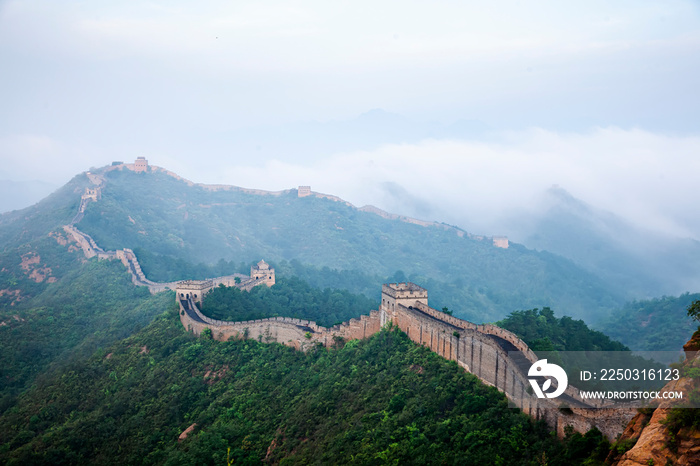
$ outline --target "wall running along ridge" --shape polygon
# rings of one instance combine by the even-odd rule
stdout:
[[[199,335],[206,329],[211,329],[214,339],[223,341],[233,338],[249,338],[268,343],[278,342],[303,351],[319,344],[328,347],[353,339],[367,338],[380,331],[383,326],[390,324],[405,332],[412,341],[425,346],[446,359],[452,360],[485,383],[498,389],[506,395],[510,402],[535,419],[543,419],[562,438],[568,425],[581,434],[596,426],[609,440],[615,440],[636,413],[635,409],[607,408],[603,405],[581,400],[577,388],[569,386],[564,394],[555,400],[536,400],[526,395],[528,385],[527,368],[538,359],[535,353],[513,333],[489,324],[478,325],[449,315],[428,306],[426,290],[412,283],[384,284],[380,309],[330,328],[324,328],[311,321],[282,317],[236,322],[219,321],[203,315],[197,306],[207,291],[221,284],[249,290],[256,286],[274,284],[274,269],[267,277],[255,278],[255,266],[251,270],[251,278],[241,274],[215,278],[207,281],[193,281],[158,283],[148,280],[143,273],[133,250],[103,251],[90,236],[78,230],[75,225],[81,220],[88,202],[98,202],[101,189],[87,188],[83,196],[76,217],[63,229],[79,244],[87,258],[118,259],[127,267],[135,285],[148,287],[152,294],[174,288],[180,307],[180,321],[187,330]],[[88,173],[88,179],[100,188],[104,180],[101,175]],[[134,164],[122,164],[109,169],[135,169]],[[506,238],[497,238],[500,247],[507,247]],[[217,186],[208,188],[213,190],[242,188]],[[146,165],[146,170],[165,170]],[[566,403],[568,410],[559,409],[562,402]],[[278,195],[283,193],[260,192],[259,194]],[[517,359],[508,355],[517,352]],[[371,206],[360,210],[372,211]],[[195,299],[193,290],[199,291]]]
[[[383,286],[382,303],[379,310],[330,328],[324,328],[311,321],[280,317],[239,322],[220,321],[203,316],[193,298],[183,299],[179,290],[180,320],[184,327],[198,336],[205,329],[210,329],[215,340],[224,341],[231,339],[253,339],[267,343],[278,342],[302,351],[318,344],[329,347],[351,339],[366,338],[380,331],[383,326],[389,323],[398,327],[415,343],[425,346],[446,359],[456,361],[459,366],[505,394],[511,403],[535,419],[544,419],[562,438],[568,425],[583,434],[595,426],[609,439],[614,440],[637,411],[633,409],[608,408],[600,401],[593,403],[580,397],[577,388],[571,386],[556,400],[534,398],[528,394],[529,383],[526,370],[538,359],[534,352],[512,332],[489,324],[478,325],[446,314],[427,305],[427,292],[414,284],[387,284]],[[407,298],[388,295],[386,290],[401,287],[422,290],[423,296],[416,297],[413,290]],[[512,352],[518,352],[518,358],[512,358]],[[568,410],[560,409],[562,403],[566,404]]]

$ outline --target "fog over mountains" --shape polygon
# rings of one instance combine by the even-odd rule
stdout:
[[[606,280],[611,280],[625,287],[637,297],[652,297],[700,290],[700,242],[690,238],[682,238],[637,226],[610,212],[593,207],[574,197],[561,187],[555,186],[546,191],[540,199],[540,203],[525,215],[516,215],[503,221],[504,229],[528,247],[550,251],[568,258]]]

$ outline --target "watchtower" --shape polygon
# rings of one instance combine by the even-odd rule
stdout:
[[[148,169],[148,161],[144,158],[146,157],[137,157],[137,158],[134,164],[134,171],[137,173],[146,172]]]
[[[89,199],[95,201],[95,202],[100,198],[101,192],[99,187],[91,188],[87,187],[89,188],[86,188],[85,192],[81,197],[82,200],[87,200]]]
[[[382,287],[382,299],[380,309],[392,317],[398,305],[409,307],[414,305],[417,301],[426,305],[428,304],[428,295],[427,290],[411,282],[384,284]]]
[[[204,295],[213,288],[213,280],[186,280],[176,283],[176,296],[177,300],[186,300],[190,298],[201,305]]]
[[[264,280],[266,285],[269,287],[273,286],[275,283],[275,270],[268,265],[264,260],[262,260],[253,266],[252,265],[250,275],[251,279],[260,279]]]

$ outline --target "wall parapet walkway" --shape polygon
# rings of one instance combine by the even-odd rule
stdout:
[[[366,338],[380,331],[380,320],[379,311],[371,311],[369,316],[365,315],[358,319],[352,319],[348,322],[329,328],[323,327],[312,321],[287,317],[275,317],[243,321],[223,321],[207,317],[198,308],[195,302],[191,298],[187,300],[180,300],[180,320],[184,327],[197,335],[201,335],[202,331],[210,329],[215,340],[225,341],[231,338],[248,338],[268,343],[273,342],[281,343],[299,350],[306,350],[318,344],[329,347],[338,343],[340,339],[345,340]]]
[[[378,310],[327,329],[307,320],[284,317],[277,317],[239,322],[220,321],[204,316],[193,301],[189,304],[193,309],[188,313],[181,302],[180,320],[186,328],[198,335],[206,328],[210,329],[215,339],[249,338],[264,342],[278,342],[303,351],[317,345],[332,346],[343,340],[366,338],[380,331],[382,322],[391,323],[407,334],[410,339],[447,359],[452,360],[485,383],[503,392],[512,404],[534,418],[544,420],[560,436],[564,436],[566,427],[570,426],[582,434],[595,426],[612,441],[621,432],[637,410],[613,409],[582,399],[575,387],[569,386],[563,395],[556,400],[546,399],[533,399],[528,392],[530,388],[526,370],[539,358],[521,339],[511,332],[490,324],[475,324],[434,309],[419,300],[409,304],[389,301],[383,296],[382,302],[387,304]],[[567,406],[566,410],[560,409],[563,403]]]

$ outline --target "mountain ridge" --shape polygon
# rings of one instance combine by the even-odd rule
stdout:
[[[387,219],[392,219],[423,226],[435,226],[455,231],[458,236],[466,236],[478,240],[489,239],[493,241],[494,246],[507,248],[508,243],[506,235],[476,235],[468,232],[459,227],[442,222],[425,220],[399,214],[392,213],[370,204],[362,206],[357,206],[338,196],[330,194],[311,191],[309,186],[302,186],[275,191],[252,188],[247,188],[234,185],[202,183],[195,182],[163,167],[149,164],[150,169],[155,172],[160,172],[184,182],[191,187],[199,187],[208,191],[235,191],[249,194],[265,196],[278,196],[299,192],[299,188],[309,188],[303,195],[299,193],[299,197],[312,196],[318,198],[339,202],[359,211],[373,213]],[[117,169],[133,169],[133,163],[101,167],[95,171],[105,172]]]
[[[236,260],[248,263],[262,259],[275,262],[298,260],[308,265],[339,270],[356,270],[374,277],[364,288],[377,288],[397,273],[430,289],[441,301],[469,320],[481,322],[495,320],[516,309],[549,306],[561,312],[589,319],[623,302],[623,294],[567,260],[549,253],[532,251],[512,242],[507,249],[493,246],[493,239],[471,235],[458,228],[435,222],[413,222],[404,217],[361,210],[331,195],[301,196],[291,190],[276,192],[272,195],[258,196],[259,191],[217,186],[209,189],[188,183],[159,170],[137,173],[129,170],[109,168],[104,174],[106,181],[99,201],[88,203],[79,227],[105,249],[131,248],[138,256],[143,270],[151,280],[164,282],[197,276],[184,276],[183,271],[194,270],[192,265]]]

